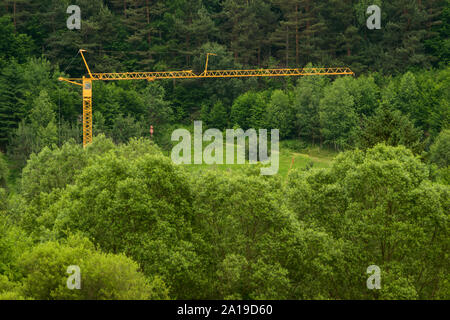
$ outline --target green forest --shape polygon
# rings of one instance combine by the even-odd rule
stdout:
[[[204,300],[450,300],[450,0],[101,0],[2,0],[0,4],[0,300]],[[201,120],[205,129],[280,129],[280,171],[274,176],[260,176],[260,165],[175,165],[171,159],[172,132],[182,127],[192,132],[194,121]],[[209,52],[209,70],[326,67],[349,67],[356,76],[322,76],[114,81],[93,83],[93,142],[83,148],[81,88],[57,79],[89,76],[78,49],[86,49],[85,57],[93,73],[152,71],[203,70]],[[370,30],[366,24],[370,4],[381,7],[381,29]],[[81,289],[68,289],[68,267],[75,265],[81,270]],[[81,29],[67,28],[70,4],[81,8]],[[381,271],[381,288],[369,289],[367,269],[375,264]]]

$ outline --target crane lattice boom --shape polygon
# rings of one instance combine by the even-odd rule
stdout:
[[[195,74],[192,70],[180,71],[152,72],[135,72],[113,73],[91,73],[90,69],[83,54],[84,50],[80,50],[81,54],[90,77],[76,78],[66,78],[60,77],[59,80],[78,85],[83,86],[83,145],[85,146],[92,142],[92,81],[136,80],[145,80],[152,81],[166,79],[193,79],[216,78],[258,77],[272,77],[295,76],[308,76],[345,75],[355,75],[348,67],[326,68],[308,68],[274,69],[235,70],[208,70],[208,65],[209,55],[215,55],[208,52],[205,69],[201,74]]]
[[[195,74],[192,70],[184,71],[152,72],[136,72],[114,73],[92,73],[92,80],[151,80],[149,81],[164,79],[190,79],[213,78],[248,77],[268,77],[291,76],[324,75],[353,75],[353,72],[348,68],[301,68],[297,69],[265,69],[243,70],[214,70],[203,72],[199,74]]]

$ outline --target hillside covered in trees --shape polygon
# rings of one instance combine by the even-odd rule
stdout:
[[[450,299],[450,224],[450,105],[449,28],[450,2],[446,0],[318,0],[167,0],[3,0],[0,6],[0,299]],[[289,159],[306,153],[316,160],[301,167],[285,167],[286,175],[260,176],[257,164],[221,169],[174,165],[170,158],[172,130],[180,128],[192,129],[194,120],[202,120],[205,128],[280,129],[282,153]],[[82,98],[80,88],[57,80],[61,77],[79,77],[87,73],[78,51],[84,48],[92,72],[203,70],[207,53],[217,54],[209,57],[209,69],[258,69],[263,68],[350,67],[356,77],[311,76],[278,78],[189,79],[180,80],[95,82],[93,104],[94,143],[82,148]],[[381,30],[368,30],[366,8],[373,3],[381,7]],[[79,265],[83,283],[80,290],[67,289],[67,266]],[[381,289],[368,290],[366,269],[373,264],[381,269]],[[68,5],[81,7],[81,30],[67,29]],[[313,157],[311,149],[334,155],[327,163]],[[150,138],[150,124],[156,132]]]

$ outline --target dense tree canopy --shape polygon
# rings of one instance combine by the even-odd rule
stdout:
[[[177,1],[106,0],[100,1],[77,0],[70,3],[81,6],[83,22],[81,30],[76,32],[66,29],[68,1],[51,1],[7,0],[0,13],[8,16],[2,24],[11,21],[12,25],[2,27],[18,33],[13,35],[5,54],[17,56],[26,51],[21,44],[28,44],[24,48],[41,52],[42,48],[47,56],[59,63],[73,57],[79,45],[96,53],[91,59],[94,66],[106,72],[123,68],[157,68],[189,67],[201,46],[209,42],[216,42],[226,46],[235,61],[245,65],[257,66],[266,65],[274,58],[283,66],[303,66],[309,62],[342,64],[349,65],[357,71],[370,70],[402,70],[411,65],[423,67],[448,63],[449,55],[448,38],[448,1],[375,1],[371,3],[362,0],[337,2],[329,0],[311,1],[284,0],[280,1],[256,0],[244,2],[233,0],[218,2],[213,0]],[[369,30],[366,26],[366,9],[371,4],[378,4],[382,9],[382,27],[385,31]],[[73,66],[74,70],[81,71],[80,67]]]
[[[404,146],[394,147],[381,144],[363,151],[357,150],[339,154],[331,168],[291,172],[286,183],[279,177],[262,177],[256,168],[244,168],[240,171],[222,173],[211,171],[189,173],[174,165],[152,144],[143,140],[135,140],[118,147],[105,137],[97,137],[89,148],[84,149],[72,143],[51,150],[47,148],[31,159],[24,171],[24,209],[18,224],[6,223],[13,213],[7,199],[3,214],[2,261],[9,262],[3,265],[3,298],[64,299],[194,298],[215,299],[431,299],[448,297],[447,272],[448,268],[449,186],[431,182],[430,168]],[[88,289],[73,293],[64,289],[64,266],[81,255],[85,257],[80,266],[88,274],[84,280]],[[383,285],[380,291],[372,292],[365,289],[366,267],[376,264],[383,270]],[[88,240],[71,236],[74,232],[81,232],[92,240],[104,253],[97,252]],[[127,264],[120,268],[122,278],[109,279],[117,265]],[[131,281],[137,285],[123,290],[120,281]],[[38,276],[42,273],[55,275],[59,271],[61,276],[49,278]],[[50,241],[38,246],[32,246],[37,239]],[[99,266],[107,271],[101,274],[95,273]],[[122,253],[139,262],[139,267]]]
[[[449,1],[228,0],[103,0],[3,0],[0,10],[0,299],[449,299],[450,128]],[[177,166],[170,160],[171,132],[182,127],[190,131],[195,120],[202,120],[204,129],[280,129],[280,174],[261,177],[261,164],[235,166]],[[182,70],[204,71],[206,55],[210,52],[208,70],[350,66],[356,76],[314,76],[269,78],[196,79],[93,82],[93,143],[82,147],[82,99],[80,87],[58,81],[59,76],[79,77],[87,74],[77,50],[86,49],[88,62],[93,72],[159,71]],[[382,8],[382,30],[368,30],[366,9],[372,3]],[[68,4],[80,5],[82,18],[80,31],[66,28]],[[67,267],[75,265],[81,269],[82,285],[80,291],[67,288]],[[381,269],[381,290],[367,289],[367,268],[373,264]]]
[[[448,288],[444,279],[440,275],[445,273],[449,266],[447,257],[449,224],[448,216],[449,208],[449,188],[441,185],[433,185],[428,179],[429,173],[425,165],[404,147],[393,148],[381,144],[365,152],[357,151],[340,154],[331,169],[292,174],[288,188],[288,202],[298,217],[309,225],[318,226],[335,238],[344,240],[344,251],[348,265],[345,274],[337,275],[346,286],[341,286],[337,298],[365,298],[367,291],[355,291],[358,274],[363,275],[362,268],[375,264],[384,269],[390,282],[380,291],[379,298],[391,298],[395,297],[408,299],[440,297],[448,295]]]

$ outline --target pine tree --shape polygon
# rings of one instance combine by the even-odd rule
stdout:
[[[19,122],[25,115],[24,104],[24,96],[23,87],[24,83],[20,69],[20,67],[13,59],[3,70],[0,76],[0,146],[4,148],[6,145],[9,135]]]
[[[327,37],[328,31],[322,13],[328,4],[322,1],[300,0],[299,3],[301,10],[299,21],[300,34],[299,35],[301,59],[304,65],[311,62],[315,64],[323,62],[324,57],[328,54],[325,49],[329,44],[327,41]]]
[[[128,43],[133,50],[133,56],[137,58],[137,66],[146,66],[155,63],[151,52],[152,38],[155,32],[155,28],[151,23],[152,14],[151,7],[153,4],[151,0],[129,0],[129,4],[124,16],[124,23],[127,27],[130,34],[127,40]]]
[[[185,61],[180,61],[184,67],[191,66],[192,64],[192,56],[198,54],[198,50],[204,43],[215,40],[218,33],[218,29],[215,24],[213,18],[206,8],[202,5],[200,1],[189,1],[183,5],[183,10],[177,10],[177,14],[175,16],[175,27],[170,36],[178,39],[179,43],[176,50],[180,56],[185,56]]]
[[[293,0],[278,0],[274,2],[281,12],[282,16],[277,28],[271,35],[271,40],[274,45],[280,49],[277,52],[279,58],[284,61],[284,66],[287,67],[292,66],[292,60],[296,58],[296,54],[299,53],[299,38],[298,34],[299,22],[299,9],[297,1]]]
[[[37,152],[41,150],[44,146],[49,146],[49,147],[58,142],[58,132],[56,124],[56,116],[55,111],[56,107],[51,101],[46,90],[42,90],[39,95],[34,101],[34,105],[29,116],[31,124],[35,137],[35,143],[33,151]]]
[[[107,5],[116,13],[122,17],[127,17],[127,13],[129,4],[130,4],[130,0],[107,0]]]
[[[227,21],[222,26],[226,34],[225,40],[229,43],[229,49],[233,52],[235,63],[238,62],[248,65],[251,58],[256,56],[258,44],[253,41],[257,36],[257,28],[258,28],[256,15],[251,1],[244,2],[236,0],[226,0],[223,5],[222,17]]]
[[[386,69],[398,71],[405,70],[407,66],[429,67],[433,59],[425,54],[425,42],[432,34],[431,30],[427,27],[435,17],[435,13],[430,13],[431,8],[439,10],[435,1],[430,2],[428,9],[425,6],[425,2],[401,0],[402,1],[390,2],[386,3],[387,21],[383,38],[383,47],[386,48],[386,55],[383,62]]]
[[[421,130],[414,127],[408,116],[403,114],[398,110],[394,110],[385,107],[381,107],[376,110],[374,115],[370,117],[365,121],[357,142],[358,147],[365,149],[373,147],[379,143],[385,142],[386,144],[394,146],[403,145],[418,153],[423,152],[422,134]]]

